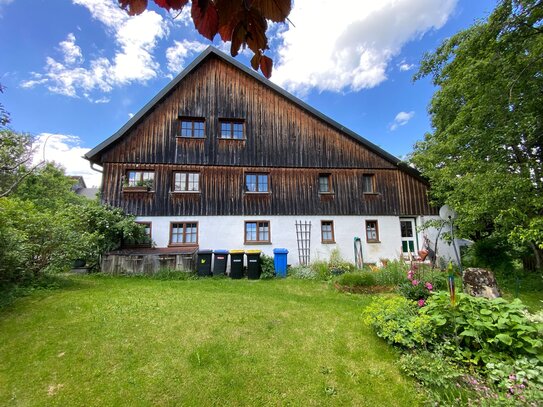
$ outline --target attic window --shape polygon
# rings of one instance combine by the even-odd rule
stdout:
[[[363,186],[363,193],[365,193],[370,194],[375,192],[374,185],[374,175],[370,174],[366,174],[362,176]]]
[[[220,121],[220,139],[225,139],[244,140],[244,122],[241,120],[224,119]]]
[[[318,183],[319,193],[323,194],[332,193],[333,193],[332,185],[331,174],[319,174],[319,185]]]
[[[205,138],[205,118],[192,118],[184,117],[180,119],[181,121],[180,137],[185,138]]]

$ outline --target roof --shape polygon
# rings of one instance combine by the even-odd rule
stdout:
[[[198,251],[198,247],[192,246],[182,246],[178,247],[156,248],[152,247],[126,248],[113,251],[106,254],[111,255],[117,255],[121,256],[136,255],[178,255],[176,254],[192,255]]]
[[[99,192],[99,188],[80,188],[75,191],[76,194],[84,197],[90,199],[96,199]]]
[[[151,111],[154,106],[169,95],[183,79],[193,71],[210,56],[215,56],[234,66],[263,84],[272,89],[301,108],[307,111],[341,132],[349,136],[386,160],[417,177],[422,179],[418,171],[410,167],[399,159],[371,142],[322,113],[267,79],[260,74],[212,46],[210,46],[204,51],[165,87],[121,128],[117,132],[84,155],[84,157],[92,163],[99,163],[99,156],[102,151],[124,136],[126,133]]]

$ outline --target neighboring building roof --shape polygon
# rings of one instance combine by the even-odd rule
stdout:
[[[75,190],[75,194],[85,197],[89,199],[96,199],[99,192],[99,188],[80,188]]]
[[[210,46],[202,53],[137,113],[120,129],[113,135],[85,154],[84,157],[92,163],[99,163],[99,156],[102,152],[105,149],[121,138],[153,108],[158,103],[168,95],[188,74],[194,70],[207,58],[211,55],[215,55],[228,63],[233,65],[239,69],[265,85],[271,88],[303,109],[309,112],[338,130],[353,138],[367,148],[403,170],[426,182],[417,170],[409,166],[396,157],[325,115],[280,87],[265,78],[255,71],[244,65],[230,56],[225,54],[212,46]]]
[[[72,179],[77,182],[73,185],[72,189],[75,191],[76,191],[82,188],[86,188],[86,185],[83,177],[81,176],[70,176],[68,177]]]

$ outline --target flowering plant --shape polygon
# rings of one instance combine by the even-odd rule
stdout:
[[[432,283],[428,281],[423,282],[422,280],[417,278],[417,268],[415,264],[407,273],[407,282],[400,284],[399,289],[400,293],[406,298],[417,302],[418,307],[422,307],[426,304],[426,300],[430,295],[434,287]]]

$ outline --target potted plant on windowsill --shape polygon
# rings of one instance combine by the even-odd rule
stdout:
[[[153,181],[151,180],[142,180],[138,181],[135,185],[130,185],[126,179],[123,184],[123,191],[126,192],[147,192],[151,190],[153,186]]]

